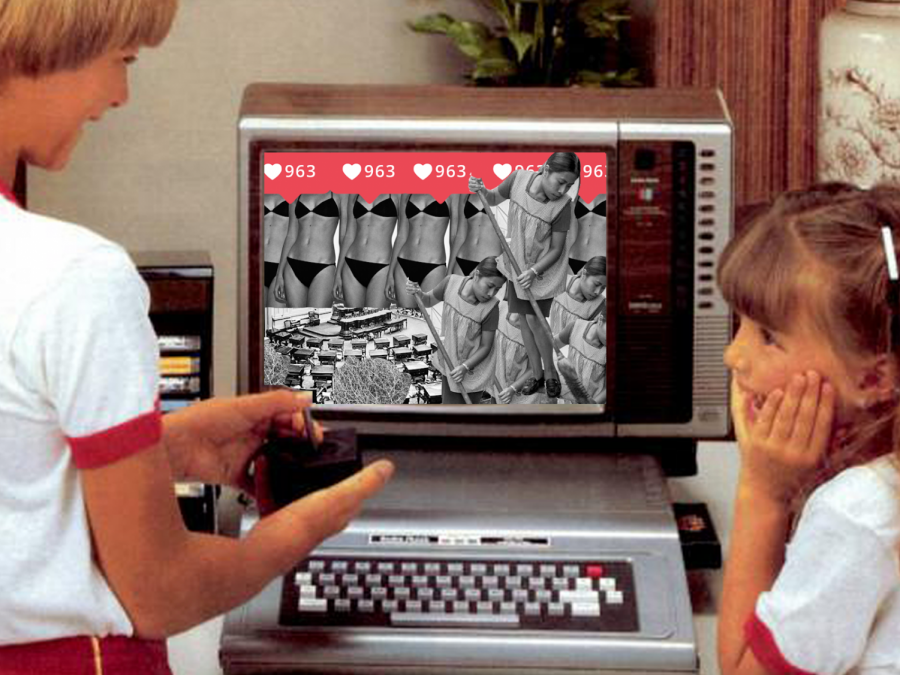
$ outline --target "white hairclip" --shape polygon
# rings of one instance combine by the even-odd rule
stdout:
[[[884,246],[889,278],[892,282],[900,280],[900,274],[898,274],[898,266],[896,254],[894,246],[891,228],[884,226],[882,229],[882,237]]]

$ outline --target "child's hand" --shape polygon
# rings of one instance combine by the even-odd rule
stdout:
[[[450,372],[450,377],[455,381],[461,385],[465,376],[469,372],[467,368],[463,365],[459,365]]]
[[[810,371],[804,375],[795,374],[787,385],[786,391],[773,389],[751,423],[747,414],[753,403],[733,382],[731,402],[736,434],[741,453],[741,472],[739,489],[747,489],[755,496],[783,503],[790,499],[804,480],[817,470],[831,441],[835,404],[835,393],[832,384],[823,381],[818,373]]]
[[[416,296],[420,298],[424,295],[419,284],[414,282],[408,279],[406,282],[405,288],[408,294]]]
[[[468,187],[471,192],[476,193],[483,189],[484,189],[484,183],[480,178],[469,176],[468,183]]]

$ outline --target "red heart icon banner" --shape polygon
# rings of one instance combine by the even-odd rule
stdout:
[[[301,194],[324,194],[332,191],[339,194],[358,194],[371,203],[379,194],[430,194],[436,201],[443,202],[452,194],[469,193],[468,178],[472,176],[482,179],[487,189],[493,189],[513,171],[524,169],[538,171],[550,156],[543,152],[266,152],[263,159],[264,194],[277,194],[291,202]],[[607,193],[607,153],[578,153],[581,169],[578,193],[585,201],[591,201],[596,195]]]

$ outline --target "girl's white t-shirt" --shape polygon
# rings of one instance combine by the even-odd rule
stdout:
[[[900,470],[891,454],[864,465],[847,469],[815,491],[806,504],[787,550],[785,563],[772,589],[759,597],[756,610],[746,627],[750,647],[758,659],[773,672],[814,673],[900,673],[900,486]]]

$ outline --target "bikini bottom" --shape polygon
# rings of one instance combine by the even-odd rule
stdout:
[[[288,257],[287,260],[296,277],[302,284],[308,288],[310,287],[315,277],[322,271],[328,267],[335,266],[335,262],[326,264],[303,261]]]
[[[420,285],[427,275],[433,270],[445,264],[446,263],[427,263],[409,260],[398,256],[397,260],[409,280]]]
[[[456,256],[456,260],[464,276],[469,276],[474,269],[480,264],[479,261],[473,261]]]
[[[264,261],[264,287],[269,288],[277,273],[279,265],[280,264],[275,262]]]
[[[383,268],[388,267],[389,263],[375,263],[362,261],[345,257],[345,261],[351,273],[358,282],[364,287],[368,287],[373,277]]]
[[[584,267],[587,261],[580,260],[569,257],[569,265],[572,270],[573,274],[578,274],[580,270]]]

